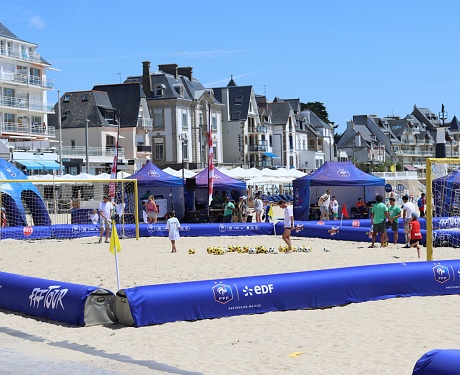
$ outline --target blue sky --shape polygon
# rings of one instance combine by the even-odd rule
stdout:
[[[448,0],[438,2],[422,0],[352,1],[312,1],[306,0],[266,1],[197,1],[177,0],[173,2],[108,0],[65,2],[59,1],[25,2],[15,5],[10,1],[0,0],[1,12],[0,21],[21,39],[38,44],[38,52],[59,71],[53,71],[48,75],[55,80],[55,91],[50,93],[48,101],[57,102],[57,92],[87,90],[98,84],[117,83],[128,76],[142,74],[142,61],[151,61],[152,70],[159,64],[176,63],[181,66],[193,66],[193,75],[207,87],[226,86],[232,74],[238,85],[253,85],[257,94],[266,94],[268,98],[300,98],[301,102],[318,101],[324,103],[329,114],[329,119],[339,125],[338,132],[343,132],[347,123],[354,115],[367,114],[404,116],[412,111],[414,105],[430,108],[435,113],[439,113],[443,102],[450,120],[454,115],[460,116],[460,81],[458,63],[459,58],[457,17],[460,12],[460,1]]]

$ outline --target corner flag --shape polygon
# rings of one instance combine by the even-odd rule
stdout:
[[[110,240],[110,251],[114,256],[116,251],[117,254],[118,253],[121,251],[121,246],[116,227],[114,220],[112,220],[112,234]]]
[[[345,203],[343,203],[342,210],[342,217],[344,217],[348,219],[349,216],[348,215],[347,209]]]

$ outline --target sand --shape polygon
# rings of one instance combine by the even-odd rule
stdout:
[[[0,352],[18,360],[0,363],[0,373],[28,373],[161,374],[370,374],[410,374],[416,361],[427,351],[437,348],[459,348],[460,333],[457,328],[459,296],[398,298],[319,310],[303,310],[252,315],[188,322],[178,322],[139,328],[116,325],[108,326],[76,327],[0,310]],[[250,245],[283,246],[280,236],[253,236],[249,237],[183,237],[178,242],[178,254],[170,254],[170,242],[165,238],[122,239],[122,250],[119,254],[120,279],[122,288],[140,285],[280,273],[361,265],[418,261],[415,249],[403,249],[401,245],[369,249],[367,243],[304,238],[293,238],[294,246],[305,244],[313,248],[312,253],[274,254],[255,255],[232,253],[221,256],[207,255],[207,246]],[[114,258],[107,244],[97,244],[97,237],[69,240],[42,240],[26,242],[7,240],[0,242],[0,269],[6,272],[104,287],[116,292],[117,286]],[[435,248],[435,259],[458,259],[458,250],[451,248]],[[49,364],[49,371],[39,370],[44,362]],[[197,249],[196,255],[187,254],[190,247]],[[326,245],[331,252],[322,251]],[[26,371],[25,366],[30,366],[31,372]],[[289,356],[297,351],[298,357]],[[423,247],[422,256],[427,256]]]

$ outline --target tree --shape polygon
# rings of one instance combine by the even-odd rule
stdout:
[[[310,110],[317,115],[320,119],[326,123],[331,123],[331,122],[328,118],[328,113],[323,103],[319,102],[309,102],[307,103],[300,103],[301,112],[302,111],[308,109]]]

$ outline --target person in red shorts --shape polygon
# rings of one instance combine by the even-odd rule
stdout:
[[[420,258],[420,245],[419,243],[422,238],[420,227],[420,223],[418,220],[418,216],[416,212],[412,212],[411,217],[412,219],[409,224],[410,228],[410,247],[416,247],[418,255],[418,258]]]

